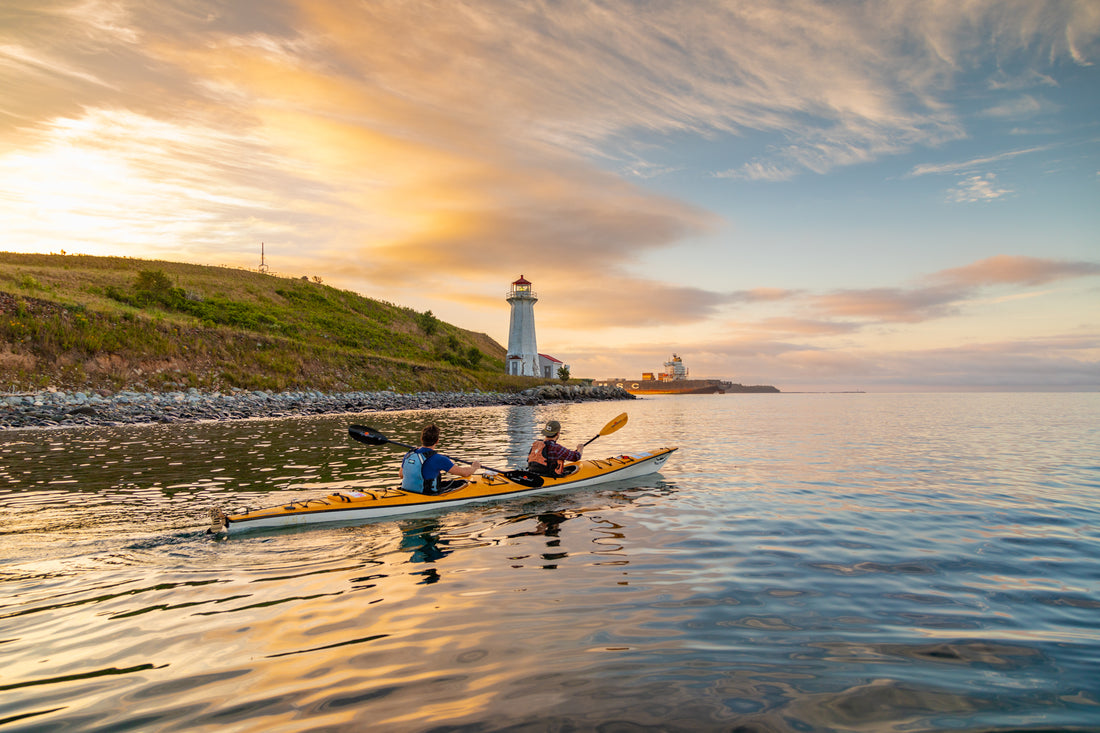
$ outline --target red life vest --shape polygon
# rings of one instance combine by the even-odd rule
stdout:
[[[528,470],[545,475],[561,476],[563,472],[564,461],[556,459],[547,458],[549,443],[555,442],[549,440],[537,439],[532,445],[528,458]]]

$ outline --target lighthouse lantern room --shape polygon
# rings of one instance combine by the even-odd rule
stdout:
[[[506,372],[510,374],[530,376],[540,376],[539,356],[537,348],[533,309],[537,299],[531,283],[521,275],[519,279],[513,282],[506,298],[511,307],[508,347],[506,359]]]

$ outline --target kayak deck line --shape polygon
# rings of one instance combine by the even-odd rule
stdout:
[[[259,509],[244,509],[230,514],[218,507],[211,509],[209,533],[237,532],[251,529],[272,528],[400,515],[526,494],[537,494],[631,478],[656,472],[678,447],[664,447],[647,451],[623,454],[602,459],[585,459],[569,466],[573,471],[562,477],[546,477],[544,483],[537,487],[525,486],[511,480],[501,473],[481,473],[448,488],[438,495],[417,494],[394,488],[337,491],[323,497],[315,497]]]

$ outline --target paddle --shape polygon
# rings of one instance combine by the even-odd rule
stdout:
[[[388,443],[415,451],[415,446],[402,443],[392,440],[378,431],[370,427],[358,425],[351,425],[348,429],[349,435],[357,441],[370,445],[382,445]],[[534,473],[522,470],[502,471],[486,466],[482,466],[485,470],[502,475],[511,482],[527,487],[534,488],[541,487],[544,483],[544,478]],[[469,465],[471,462],[451,457],[452,460]]]
[[[606,436],[619,430],[627,423],[628,417],[627,413],[622,413],[605,425],[598,434],[583,444],[582,447],[586,446],[602,436]]]

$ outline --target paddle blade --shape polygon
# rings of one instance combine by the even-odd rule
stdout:
[[[390,442],[388,438],[376,430],[370,427],[358,425],[350,425],[348,429],[349,435],[354,439],[360,442],[370,445],[381,445]]]
[[[628,417],[627,413],[622,413],[604,426],[598,434],[583,444],[583,446],[587,446],[598,438],[615,432],[621,428],[627,423]]]
[[[615,432],[625,426],[628,420],[628,415],[624,412],[606,424],[599,434],[601,436],[605,436]]]

